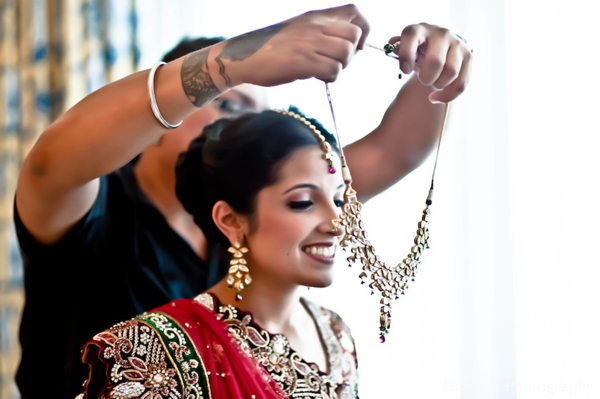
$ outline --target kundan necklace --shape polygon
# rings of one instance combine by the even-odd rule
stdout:
[[[345,226],[345,233],[339,244],[344,250],[349,249],[350,255],[346,258],[350,266],[360,263],[362,270],[359,276],[362,285],[367,283],[373,295],[376,289],[380,295],[380,342],[385,342],[385,335],[389,333],[391,325],[391,310],[392,302],[404,294],[408,286],[409,281],[414,281],[424,251],[429,248],[429,222],[434,186],[434,180],[442,137],[446,125],[449,107],[446,103],[438,141],[430,188],[425,202],[426,206],[418,223],[414,244],[405,258],[396,265],[390,265],[385,262],[376,254],[375,249],[368,239],[361,216],[362,204],[358,201],[356,192],[352,187],[352,178],[344,154],[337,127],[329,86],[325,83],[326,91],[340,152],[343,178],[346,184],[345,199],[340,218],[333,221],[334,231],[341,226]],[[390,45],[385,45],[384,50],[388,56],[391,52]]]

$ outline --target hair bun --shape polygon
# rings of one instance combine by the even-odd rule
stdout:
[[[207,142],[207,138],[204,134],[193,140],[186,151],[179,154],[175,169],[176,177],[176,185],[175,190],[177,197],[186,211],[192,215],[196,224],[201,227],[204,235],[209,242],[213,242],[222,241],[223,236],[216,226],[212,221],[212,208],[215,202],[209,195],[210,191],[206,189],[207,184],[206,180],[207,178],[205,168],[204,149]]]

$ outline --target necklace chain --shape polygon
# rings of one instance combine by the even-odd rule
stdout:
[[[335,115],[328,83],[325,83],[327,96],[332,116],[342,164],[342,173],[347,186],[345,193],[345,199],[343,208],[339,218],[333,221],[336,228],[341,225],[345,227],[345,233],[339,244],[344,250],[349,249],[351,254],[346,258],[350,265],[360,263],[362,270],[359,276],[362,284],[368,283],[372,295],[378,290],[380,294],[380,341],[385,343],[385,334],[389,333],[391,325],[391,309],[392,301],[403,295],[408,286],[408,281],[414,281],[424,250],[429,248],[429,226],[430,206],[432,202],[435,174],[443,134],[446,125],[449,107],[446,102],[436,153],[430,188],[426,201],[426,206],[417,227],[414,243],[408,255],[397,265],[391,266],[380,259],[373,246],[368,240],[361,214],[363,204],[358,201],[356,191],[352,188],[350,172],[346,162],[336,122]]]

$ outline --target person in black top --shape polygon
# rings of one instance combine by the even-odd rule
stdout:
[[[39,397],[44,393],[59,398],[74,398],[87,371],[79,360],[82,344],[96,331],[176,298],[193,296],[211,286],[211,264],[219,263],[203,234],[176,198],[174,168],[177,157],[210,121],[249,109],[259,110],[266,107],[257,86],[273,86],[311,77],[331,83],[363,47],[370,27],[356,6],[349,5],[305,13],[280,23],[213,44],[152,68],[133,74],[89,94],[45,130],[23,162],[16,191],[14,216],[25,267],[25,304],[20,331],[22,357],[16,380],[23,399]],[[380,125],[371,133],[344,149],[362,203],[384,190],[415,169],[433,150],[442,121],[444,106],[436,102],[449,102],[461,94],[467,85],[472,62],[470,49],[456,36],[439,26],[420,24],[406,26],[401,35],[390,38],[390,43],[403,42],[395,48],[403,73],[415,71],[389,107]],[[53,367],[43,367],[46,356],[54,358]],[[389,160],[383,168],[378,161],[382,156]]]

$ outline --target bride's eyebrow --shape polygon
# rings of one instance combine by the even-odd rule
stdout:
[[[315,190],[319,188],[316,185],[308,183],[303,183],[301,184],[297,184],[285,191],[284,190],[284,194],[288,193],[294,190],[302,188],[307,188]]]

